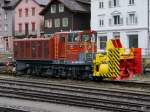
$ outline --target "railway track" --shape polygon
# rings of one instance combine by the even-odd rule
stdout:
[[[10,108],[6,107],[0,107],[0,112],[28,112],[26,111],[15,109]]]
[[[81,106],[91,108],[101,109],[111,111],[118,111],[127,112],[132,111],[141,112],[150,111],[150,94],[148,93],[141,93],[133,91],[127,91],[110,89],[108,90],[103,88],[99,88],[83,87],[79,86],[62,84],[50,83],[49,84],[36,82],[27,81],[10,79],[4,79],[0,78],[0,96],[3,97],[17,98],[21,99],[38,101],[56,103],[71,105],[76,106]]]

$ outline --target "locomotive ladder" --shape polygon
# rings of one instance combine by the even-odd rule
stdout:
[[[55,59],[59,58],[58,57],[58,38],[54,38],[55,40],[55,48],[54,46],[55,50]]]

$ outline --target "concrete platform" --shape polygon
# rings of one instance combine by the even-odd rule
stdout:
[[[105,112],[107,111],[97,110],[96,110],[92,108],[87,108],[77,107],[65,105],[56,104],[48,103],[34,101],[22,100],[16,99],[6,98],[0,97],[0,107],[5,107],[15,109],[23,110],[29,112]]]

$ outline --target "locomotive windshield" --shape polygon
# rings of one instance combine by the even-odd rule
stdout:
[[[81,41],[84,42],[96,42],[96,33],[84,33],[86,34],[82,34],[81,37]]]
[[[85,34],[81,35],[81,41],[84,42],[90,42],[91,40],[91,36],[88,34]]]
[[[77,32],[73,32],[75,33],[69,33],[68,36],[68,42],[80,42],[78,41],[83,42],[96,42],[96,33],[94,32],[85,32],[87,33],[83,32],[81,33]]]
[[[69,33],[68,36],[68,42],[77,42],[78,40],[78,34],[76,33]]]

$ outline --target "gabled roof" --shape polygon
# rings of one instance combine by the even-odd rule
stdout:
[[[23,0],[11,0],[8,4],[3,7],[3,8],[8,9],[14,8]],[[49,2],[51,0],[32,0],[40,6],[46,6]]]
[[[90,2],[89,1],[91,0],[56,0],[59,1],[61,3],[67,8],[71,11],[74,12],[83,12],[87,13],[90,12]],[[42,15],[44,15],[47,10],[48,9],[50,5],[54,0],[51,0],[47,6],[39,13]]]
[[[91,0],[75,0],[82,3],[86,3],[91,4]]]
[[[12,8],[16,7],[16,5],[22,0],[11,0],[11,1],[4,5],[3,8],[7,10],[8,9],[14,9]]]
[[[46,6],[48,4],[50,0],[34,0],[38,5],[42,6]]]

